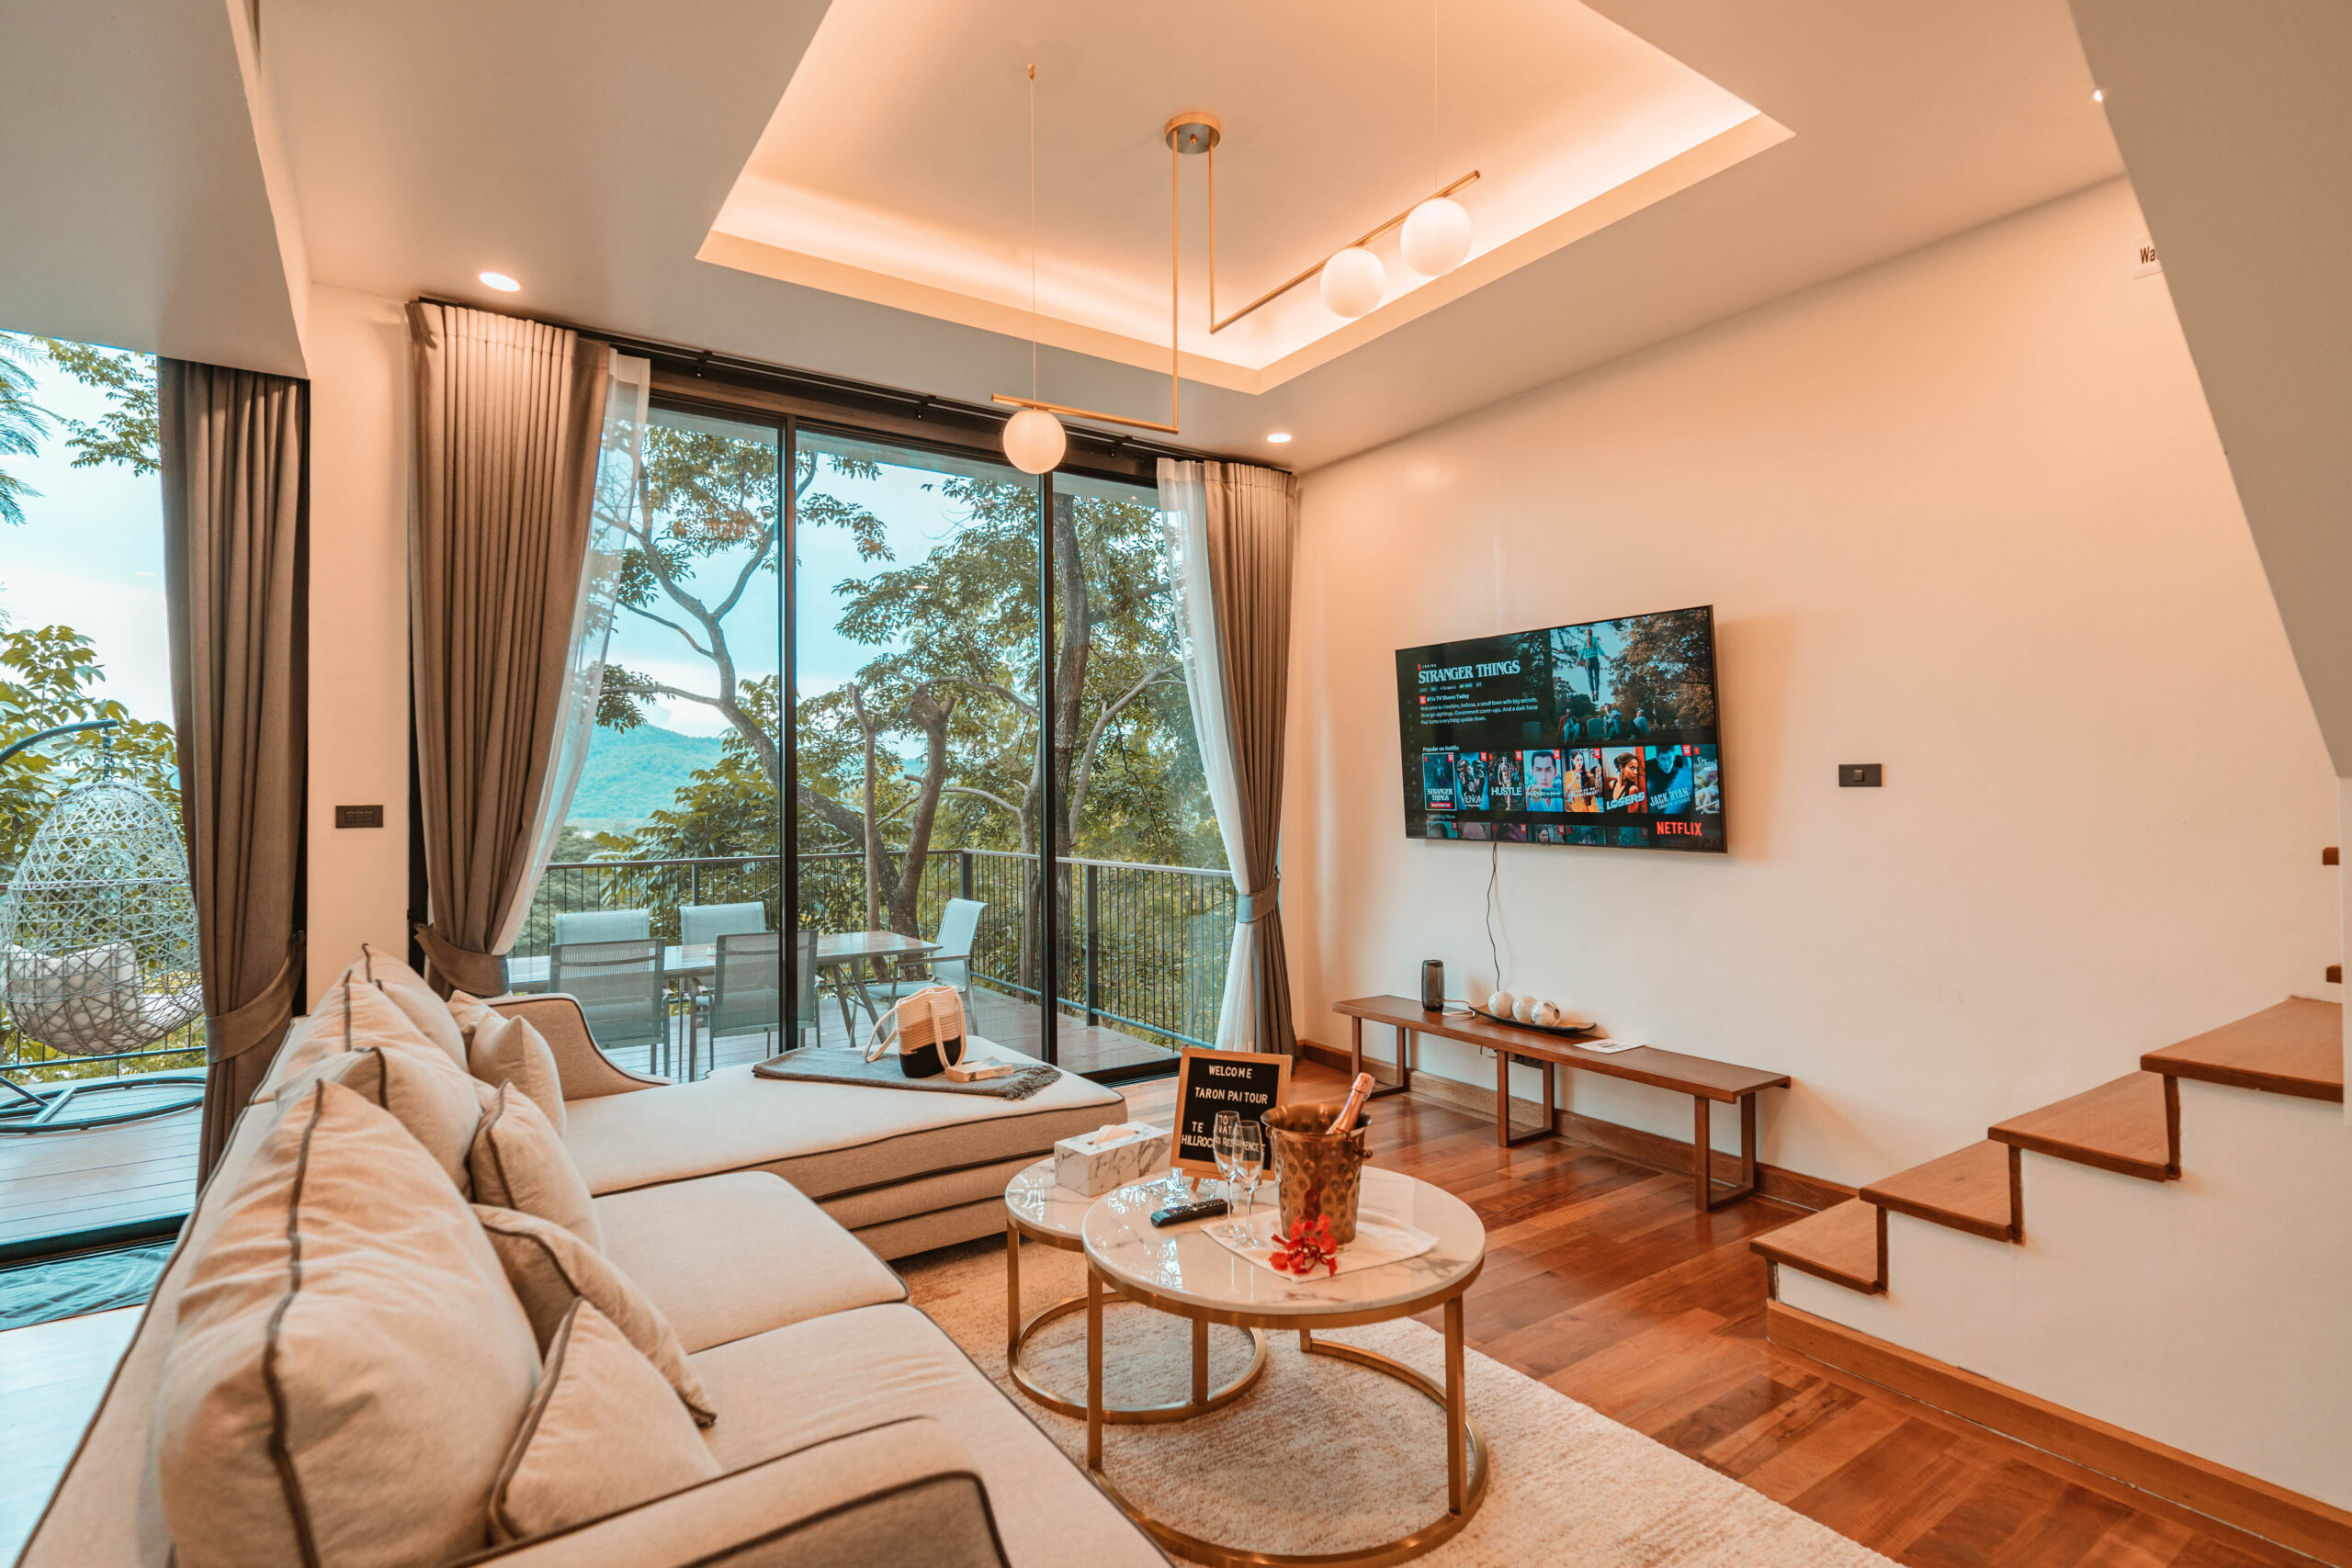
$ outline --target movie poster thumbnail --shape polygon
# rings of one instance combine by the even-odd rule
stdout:
[[[1515,842],[1530,842],[1530,829],[1528,824],[1514,822],[1499,825],[1499,837],[1503,841]]]
[[[1567,811],[1572,814],[1593,814],[1603,810],[1604,769],[1601,751],[1594,748],[1577,748],[1568,752],[1566,795]]]
[[[1533,841],[1547,844],[1566,844],[1570,842],[1569,834],[1571,829],[1561,825],[1545,824],[1535,826]]]
[[[1490,809],[1498,815],[1527,809],[1522,772],[1516,753],[1507,752],[1489,753],[1489,778]]]
[[[1705,744],[1696,748],[1697,756],[1693,763],[1693,792],[1694,808],[1702,814],[1720,815],[1724,809],[1719,761],[1716,745]]]
[[[1696,808],[1694,803],[1696,745],[1669,745],[1645,748],[1645,768],[1649,813],[1653,816],[1679,816],[1691,814]]]
[[[1458,811],[1465,813],[1482,813],[1489,810],[1489,791],[1490,760],[1487,753],[1461,750],[1454,754],[1455,788]]]
[[[1527,811],[1557,813],[1565,810],[1565,769],[1563,753],[1555,750],[1532,750],[1521,752],[1521,772],[1525,788]]]
[[[1422,755],[1424,808],[1430,811],[1452,811],[1457,808],[1457,785],[1455,754],[1452,750],[1427,750]]]
[[[1464,840],[1487,841],[1498,837],[1495,824],[1481,820],[1465,820],[1459,823],[1460,836]]]
[[[1433,817],[1428,819],[1426,836],[1432,839],[1459,839],[1462,835],[1460,826],[1452,820]]]
[[[1602,809],[1611,814],[1646,814],[1648,802],[1643,747],[1602,748]]]

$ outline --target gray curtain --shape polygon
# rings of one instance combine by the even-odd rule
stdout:
[[[1298,518],[1295,479],[1286,473],[1244,465],[1159,461],[1160,508],[1166,515],[1170,571],[1177,587],[1185,627],[1187,686],[1209,788],[1239,901],[1218,1033],[1221,1047],[1293,1053],[1295,1042],[1279,903],[1279,861],[1292,582]]]
[[[165,359],[158,363],[159,438],[164,502],[167,616],[182,815],[199,926],[209,1068],[199,1150],[199,1176],[209,1175],[235,1121],[260,1084],[302,998],[302,894],[307,748],[306,638],[308,383],[274,376]]]
[[[530,897],[538,820],[556,793],[548,785],[573,680],[571,653],[608,382],[609,349],[566,330],[463,308],[414,303],[408,307],[415,364],[415,499],[411,533],[411,630],[416,766],[430,919],[416,928],[435,986],[492,996],[504,990],[504,961],[496,945],[516,904]]]

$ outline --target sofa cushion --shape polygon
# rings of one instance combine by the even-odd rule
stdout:
[[[1048,1154],[1057,1139],[1093,1130],[1125,1111],[1118,1093],[1071,1074],[1027,1100],[759,1078],[745,1066],[719,1069],[701,1081],[571,1102],[567,1142],[593,1192],[607,1193],[729,1170],[769,1169],[820,1201],[930,1173]],[[975,1037],[971,1055],[1023,1063],[1030,1060]]]
[[[240,1184],[188,1272],[155,1404],[159,1501],[181,1568],[437,1563],[479,1548],[486,1538],[490,1493],[538,1378],[537,1339],[480,1225],[435,1164],[391,1116],[339,1084],[321,1082],[289,1101],[241,1174]]]
[[[469,1156],[475,1196],[482,1202],[539,1215],[570,1229],[591,1245],[601,1248],[603,1239],[588,1190],[563,1142],[530,1098],[510,1083],[493,1087],[477,1081],[475,1088],[483,1113]]]
[[[601,1197],[594,1201],[607,1257],[653,1297],[689,1352],[829,1313],[907,1299],[906,1286],[892,1269],[783,1179],[764,1172],[737,1172]]]
[[[278,1092],[280,1102],[294,1100],[314,1081],[330,1081],[346,1087],[393,1116],[441,1167],[462,1194],[471,1194],[469,1156],[482,1114],[473,1080],[435,1061],[429,1054],[373,1046],[334,1054],[312,1065]]]
[[[408,1017],[424,1037],[441,1050],[461,1069],[468,1066],[466,1043],[458,1024],[447,1004],[427,987],[396,979],[379,979],[373,983]]]
[[[548,1348],[542,1378],[492,1491],[490,1518],[494,1541],[514,1541],[563,1529],[717,1477],[722,1472],[662,1375],[624,1333],[586,1300],[574,1300]]]
[[[450,1064],[447,1052],[431,1043],[392,999],[377,987],[347,978],[322,992],[311,1013],[296,1019],[254,1097],[256,1102],[276,1099],[281,1089],[327,1056],[376,1046],[413,1052]],[[464,1069],[461,1057],[452,1065]]]
[[[524,1018],[509,1018],[463,992],[453,995],[450,1009],[465,1032],[465,1062],[475,1077],[492,1085],[511,1081],[530,1096],[560,1134],[566,1131],[568,1122],[560,1075],[552,1051],[535,1027]]]
[[[980,1474],[1009,1561],[1029,1568],[1164,1567],[1166,1560],[1036,1426],[1009,1401],[927,1316],[910,1305],[891,1304],[830,1314],[711,1348],[692,1358],[728,1417],[705,1434],[722,1466],[730,1473],[775,1456],[904,1417],[932,1416],[956,1437]]]
[[[546,1353],[574,1303],[583,1298],[592,1303],[666,1378],[697,1425],[708,1425],[715,1417],[706,1393],[668,1319],[628,1274],[562,1225],[511,1209],[477,1204],[474,1210]]]

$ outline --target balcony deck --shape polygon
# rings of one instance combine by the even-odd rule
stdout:
[[[153,1120],[80,1133],[0,1136],[0,1263],[28,1256],[172,1233],[194,1201],[200,1111],[193,1109]],[[1065,1015],[1058,1025],[1058,1057],[1065,1069],[1083,1073],[1113,1071],[1175,1059],[1173,1052],[1106,1027],[1086,1025]],[[1039,1008],[1027,1001],[983,990],[975,993],[972,1024],[977,1033],[1019,1052],[1037,1054],[1041,1022]],[[770,1037],[749,1033],[718,1041],[718,1066],[757,1061],[775,1049]],[[847,1043],[837,1008],[827,998],[820,1043]],[[630,1052],[620,1058],[631,1067],[644,1065]]]

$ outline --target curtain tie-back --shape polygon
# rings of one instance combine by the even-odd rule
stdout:
[[[1240,924],[1255,923],[1276,914],[1278,907],[1280,879],[1277,875],[1266,887],[1255,893],[1238,893],[1237,922]]]
[[[499,996],[506,991],[506,964],[503,956],[453,944],[427,924],[417,924],[413,928],[424,952],[435,980],[480,997]]]
[[[289,945],[287,956],[275,976],[256,996],[225,1014],[206,1016],[207,1060],[212,1064],[231,1060],[265,1043],[274,1040],[294,1015],[305,950],[305,942],[299,934]]]

